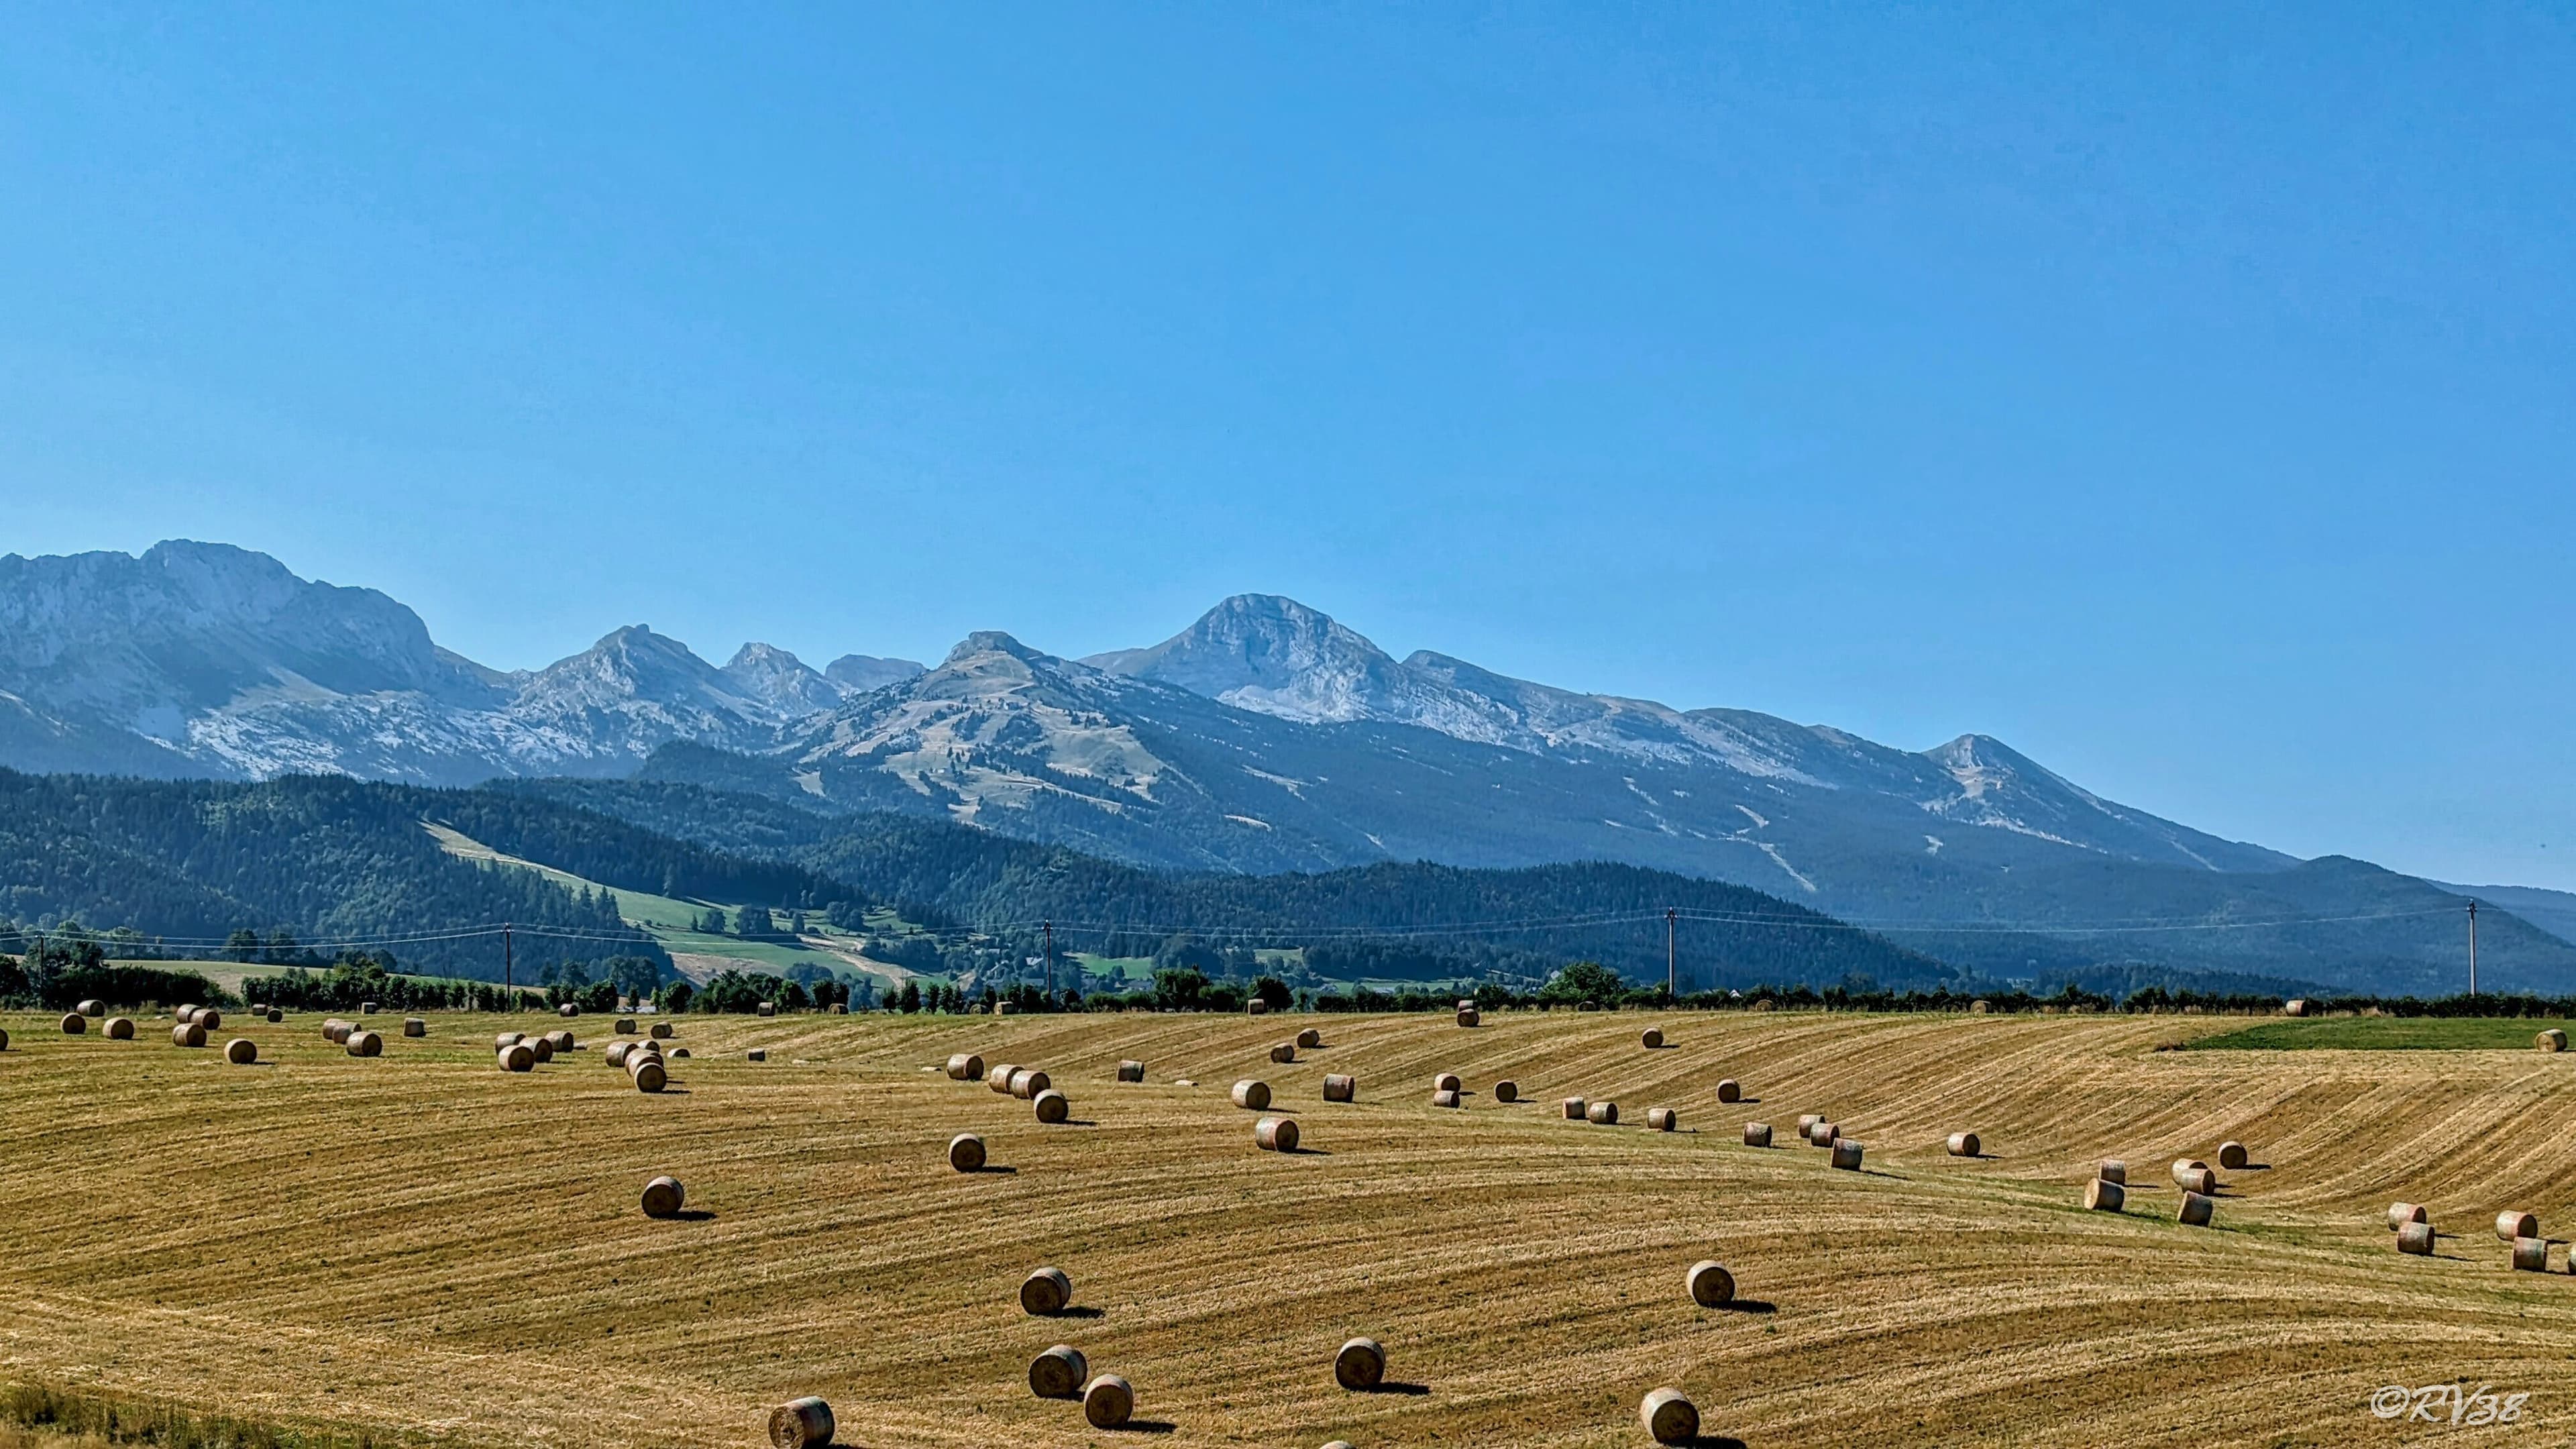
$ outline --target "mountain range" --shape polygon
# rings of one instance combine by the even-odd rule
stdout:
[[[537,672],[493,671],[436,646],[418,615],[381,593],[302,580],[267,556],[222,545],[170,541],[141,554],[0,559],[0,764],[24,770],[250,779],[313,771],[430,785],[508,777],[633,778],[753,794],[813,812],[925,814],[1154,868],[1261,873],[1328,870],[1390,860],[1505,867],[1614,860],[1754,887],[2003,980],[2108,964],[2265,974],[2391,990],[2449,990],[2464,956],[2458,892],[2337,856],[2308,861],[2207,833],[2095,795],[1987,735],[1913,752],[1747,710],[1694,708],[1551,688],[1428,651],[1397,659],[1325,614],[1276,596],[1235,596],[1162,644],[1075,659],[1047,655],[1001,632],[972,633],[934,667],[852,654],[818,672],[768,644],[746,644],[721,668],[640,624]],[[2517,930],[2531,933],[2535,971],[2561,969],[2530,918],[2576,919],[2558,892],[2527,892],[2480,917],[2486,972]]]

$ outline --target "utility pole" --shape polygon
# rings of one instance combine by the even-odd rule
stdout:
[[[505,923],[503,931],[505,954],[505,992],[514,989],[514,967],[512,927],[509,923]]]
[[[1051,920],[1041,922],[1044,935],[1044,965],[1045,989],[1051,997],[1055,990],[1055,979],[1053,969],[1052,938],[1052,927]]]
[[[2473,998],[2477,993],[2477,901],[2471,900],[2467,907],[2468,935],[2468,993]]]
[[[1671,1000],[1677,998],[1676,910],[1668,907],[1666,912],[1668,973],[1667,998]]]

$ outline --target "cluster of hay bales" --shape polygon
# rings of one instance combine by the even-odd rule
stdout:
[[[2187,1193],[2203,1195],[2215,1194],[2218,1184],[2217,1174],[2203,1160],[2185,1158],[2177,1160],[2173,1165],[2171,1175],[2176,1185]]]
[[[2125,1161],[2106,1158],[2098,1164],[2095,1176],[2087,1185],[2084,1194],[2084,1205],[2087,1209],[2117,1213],[2124,1210],[2127,1173]]]
[[[634,1041],[618,1041],[611,1044],[604,1055],[608,1064],[626,1071],[631,1081],[640,1092],[651,1094],[663,1091],[668,1084],[668,1067],[658,1040],[645,1039]]]
[[[1456,1090],[1435,1090],[1431,1096],[1431,1105],[1437,1108],[1453,1109],[1460,1108],[1463,1100],[1460,1092]]]
[[[2428,1211],[2420,1205],[2399,1202],[2392,1205],[2387,1214],[2387,1224],[2396,1235],[2396,1245],[2399,1253],[2429,1257],[2433,1253],[2437,1234],[2430,1223]]]

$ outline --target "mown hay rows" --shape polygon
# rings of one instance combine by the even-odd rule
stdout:
[[[1,1233],[29,1307],[0,1336],[21,1368],[196,1395],[265,1414],[440,1425],[460,1439],[739,1442],[766,1403],[821,1391],[861,1443],[1064,1442],[1070,1430],[1020,1384],[1029,1355],[1062,1338],[1138,1384],[1140,1419],[1178,1425],[1166,1442],[1633,1443],[1636,1395],[1668,1381],[1693,1394],[1713,1431],[1767,1443],[1845,1442],[1900,1423],[1931,1439],[2032,1435],[2080,1410],[2086,1438],[2169,1435],[2173,1424],[2352,1433],[2380,1376],[2538,1378],[2575,1329],[2563,1280],[2507,1279],[2490,1238],[2400,1260],[2377,1217],[2392,1195],[2424,1200],[2455,1230],[2492,1191],[2558,1224],[2569,1198],[2548,1153],[2486,1130],[2517,1119],[2565,1135],[2576,1093],[2500,1054],[2149,1053],[2171,1022],[1672,1017],[1673,1050],[1640,1052],[1633,1017],[1500,1014],[1472,1033],[1438,1019],[1324,1019],[1326,1045],[1295,1065],[1267,1063],[1277,1023],[1184,1018],[685,1022],[674,1092],[648,1100],[587,1051],[524,1078],[501,1078],[456,1022],[360,1063],[288,1026],[258,1029],[274,1068],[207,1070],[199,1054],[60,1040],[0,1058],[0,1124],[20,1213]],[[2234,1175],[2213,1233],[2174,1227],[2168,1189],[2123,1218],[2077,1211],[2072,1190],[2097,1156],[2211,1152],[2223,1127],[2274,1170]],[[1708,1094],[1722,1075],[1743,1076],[1763,1116],[1827,1106],[1871,1147],[1868,1172],[1830,1173],[1812,1148],[1746,1149]],[[920,1070],[957,1050],[1047,1066],[1094,1125],[1040,1128],[1015,1101]],[[1311,1155],[1260,1154],[1222,1084],[1258,1070],[1308,1128]],[[1554,1094],[1677,1100],[1694,1128],[1670,1136],[1557,1121]],[[1432,1394],[1345,1396],[1327,1388],[1332,1347],[1359,1333],[1387,1342],[1391,1376]],[[1020,1275],[1041,1260],[1065,1267],[1101,1320],[1039,1323],[1008,1309]],[[1445,1067],[1480,1089],[1509,1073],[1538,1101],[1435,1113],[1415,1088]],[[1702,1256],[1728,1262],[1756,1310],[1700,1310],[1677,1291],[1682,1267]],[[681,1175],[707,1221],[641,1221],[634,1184],[661,1170]],[[1004,1174],[949,1173],[938,1148],[960,1130],[984,1133]],[[1948,1160],[1939,1136],[1972,1120],[1998,1161]],[[1360,1075],[1358,1105],[1321,1103],[1324,1070]],[[1110,1085],[1126,1056],[1150,1063],[1149,1084]],[[716,1060],[762,1041],[772,1061]]]

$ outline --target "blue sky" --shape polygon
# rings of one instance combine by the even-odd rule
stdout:
[[[1987,731],[2098,791],[2221,833],[2450,877],[2576,887],[2567,557],[2576,510],[2576,17],[2544,7],[1028,7],[312,6],[16,8],[0,83],[0,552],[138,549],[165,535],[225,539],[410,602],[448,645],[500,666],[537,665],[642,620],[720,659],[741,641],[931,658],[977,627],[1071,654],[1158,640],[1231,591],[1291,593],[1402,653],[1427,646],[1547,682],[1829,722],[1911,748]]]

